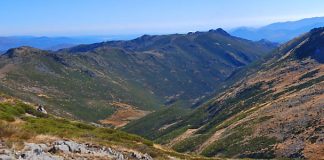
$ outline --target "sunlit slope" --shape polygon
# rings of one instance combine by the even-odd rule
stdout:
[[[283,157],[290,158],[305,158],[316,159],[323,154],[323,123],[324,68],[323,64],[324,50],[323,46],[324,34],[324,28],[318,28],[289,42],[278,49],[273,55],[268,57],[264,62],[257,65],[253,65],[242,73],[238,73],[231,78],[238,78],[238,76],[242,79],[223,92],[203,104],[194,111],[183,116],[179,113],[177,119],[172,119],[155,127],[157,130],[150,130],[146,127],[146,123],[150,122],[150,115],[139,120],[129,124],[125,129],[126,131],[139,134],[171,147],[180,152],[193,152],[208,156],[230,157],[269,158]],[[149,130],[150,134],[140,132],[147,129]],[[243,75],[247,77],[241,77]]]
[[[219,84],[235,70],[257,60],[273,48],[273,45],[249,41],[231,36],[221,29],[205,32],[155,36],[145,36],[129,41],[116,41],[100,43],[89,45],[83,45],[63,50],[54,53],[27,47],[22,47],[10,50],[0,57],[0,81],[1,91],[28,101],[42,104],[52,113],[89,121],[106,120],[101,122],[121,126],[128,122],[141,117],[165,105],[170,105],[180,100],[183,106],[191,106],[200,102],[203,98],[219,88]],[[114,117],[122,117],[124,122],[116,122]],[[133,112],[134,116],[123,113]],[[107,118],[114,114],[112,119]]]

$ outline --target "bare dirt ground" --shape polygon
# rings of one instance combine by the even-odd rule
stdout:
[[[132,121],[143,117],[152,112],[148,111],[146,111],[137,109],[135,106],[131,106],[131,105],[119,102],[114,102],[110,104],[116,107],[117,107],[117,111],[111,116],[108,118],[104,120],[101,120],[99,123],[112,125],[118,128],[121,127],[125,126],[127,124]]]

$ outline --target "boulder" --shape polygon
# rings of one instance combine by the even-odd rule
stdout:
[[[21,153],[18,153],[18,159],[23,160],[63,160],[63,158],[58,156],[51,155],[51,154],[47,152],[49,148],[47,145],[43,144],[25,143],[25,146]]]
[[[0,160],[13,160],[14,158],[14,157],[4,154],[0,154]]]
[[[65,153],[71,152],[72,153],[89,153],[88,148],[87,150],[86,145],[77,143],[73,141],[58,141],[54,142],[54,150],[57,151],[61,151]]]

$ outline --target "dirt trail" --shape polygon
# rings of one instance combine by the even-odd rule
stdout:
[[[168,142],[167,146],[173,147],[172,146],[181,141],[187,138],[192,136],[198,129],[189,129],[182,134],[174,139],[169,143]]]

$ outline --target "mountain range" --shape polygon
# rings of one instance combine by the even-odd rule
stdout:
[[[118,35],[96,36],[71,36],[51,37],[21,36],[14,36],[0,37],[0,54],[5,52],[9,49],[24,46],[28,46],[45,50],[50,50],[54,51],[65,48],[68,48],[82,44],[89,44],[101,42],[105,41],[120,40],[131,40],[141,35],[139,34],[131,34],[127,35]],[[252,28],[254,27],[241,27],[228,30],[231,35],[247,39],[254,41],[267,40],[276,43],[283,43],[308,31],[313,28],[320,27],[324,26],[324,17],[314,17],[310,18],[303,19],[296,21],[283,22],[279,22],[260,27]]]
[[[124,129],[125,131],[138,134],[170,147],[179,152],[195,153],[210,157],[255,158],[259,159],[280,158],[297,158],[316,159],[323,156],[323,142],[324,138],[323,129],[324,119],[323,114],[324,72],[323,57],[324,28],[317,28],[284,44],[265,58],[233,74],[230,78],[241,79],[201,105],[193,111],[181,113],[177,107],[157,112],[129,124]],[[176,114],[173,119],[164,119],[162,115]]]
[[[24,100],[45,105],[53,113],[79,119],[96,122],[100,119],[102,123],[122,126],[132,119],[136,119],[164,106],[175,104],[188,107],[198,104],[207,96],[213,93],[215,89],[223,87],[221,82],[229,76],[237,69],[255,61],[264,56],[276,46],[270,43],[255,42],[233,37],[221,29],[193,33],[153,36],[145,35],[136,39],[128,41],[112,41],[87,45],[82,45],[53,52],[46,51],[29,47],[20,47],[9,50],[0,57],[1,74],[0,87],[3,92]]]
[[[251,158],[260,159],[283,158],[317,159],[322,157],[324,153],[323,115],[324,69],[324,28],[313,29],[281,45],[265,40],[253,41],[233,36],[220,28],[203,32],[192,32],[185,34],[155,35],[144,35],[133,40],[121,41],[111,41],[82,45],[51,51],[25,46],[10,49],[0,56],[0,91],[4,94],[0,95],[0,149],[4,147],[6,155],[17,155],[10,148],[27,150],[26,155],[30,154],[26,148],[31,148],[27,141],[41,148],[37,150],[38,155],[69,157],[71,153],[87,157],[89,153],[117,155],[131,159],[178,159]],[[53,146],[54,149],[44,149],[44,146]],[[79,146],[76,151],[70,146]],[[110,146],[110,150],[102,146]],[[93,150],[85,153],[84,150]]]
[[[41,49],[47,50],[51,50],[55,51],[64,48],[66,48],[82,44],[89,44],[110,40],[126,40],[134,38],[135,38],[139,35],[112,35],[108,36],[82,36],[60,37],[47,37],[43,36],[39,37],[33,36],[6,36],[0,37],[0,53],[5,53],[8,49],[15,48],[23,46],[28,46]]]
[[[296,21],[292,21],[275,23],[261,27],[256,28],[246,27],[242,27],[230,30],[229,33],[235,36],[241,37],[247,39],[256,41],[264,39],[268,40],[273,42],[282,43],[286,42],[314,28],[320,27],[324,27],[324,17],[315,17],[313,18],[309,18],[303,19]]]

